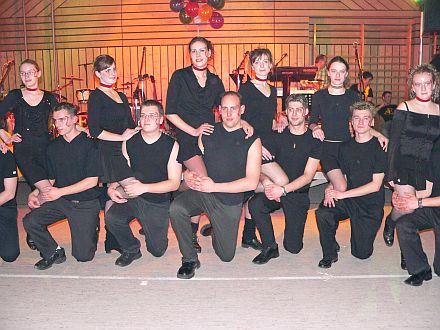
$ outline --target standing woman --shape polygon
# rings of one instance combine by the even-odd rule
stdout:
[[[242,97],[242,104],[245,105],[245,111],[241,118],[254,128],[254,133],[260,137],[263,145],[262,150],[263,160],[262,169],[262,173],[266,175],[275,183],[282,186],[288,183],[288,177],[276,162],[272,162],[272,156],[269,150],[264,147],[270,145],[271,136],[273,135],[277,116],[277,92],[275,87],[267,83],[268,76],[273,66],[273,58],[269,49],[263,48],[258,48],[251,51],[250,56],[250,61],[255,77],[244,84],[240,86],[239,93]],[[251,247],[258,250],[262,250],[262,245],[257,239],[255,233],[255,224],[250,215],[246,205],[246,213],[242,241],[242,247]]]
[[[309,121],[309,127],[312,131],[313,137],[323,141],[323,150],[321,158],[321,164],[334,190],[342,191],[346,191],[346,182],[341,170],[338,169],[337,158],[340,146],[342,142],[350,140],[351,136],[349,128],[350,106],[359,100],[358,94],[349,89],[345,89],[345,81],[348,75],[349,66],[345,59],[338,55],[330,60],[327,66],[330,83],[329,87],[318,91],[313,95],[312,102],[312,109]],[[372,129],[371,134],[377,138],[385,150],[388,142],[388,141],[383,135]],[[318,126],[318,122],[321,122],[321,126]]]
[[[91,136],[98,139],[103,171],[103,175],[101,181],[105,183],[118,182],[124,187],[133,177],[131,170],[125,158],[122,153],[122,142],[128,140],[139,131],[133,119],[128,101],[126,97],[123,93],[115,91],[113,87],[117,79],[117,73],[115,61],[110,55],[99,55],[95,60],[93,67],[94,73],[101,83],[95,90],[91,92],[88,103],[88,123]],[[119,245],[113,236],[107,230],[106,234],[105,249],[107,253],[119,249]],[[110,207],[106,204],[106,208]]]
[[[423,64],[409,70],[408,85],[410,89],[410,100],[399,104],[394,114],[391,126],[388,158],[389,164],[388,181],[394,188],[395,193],[401,196],[409,195],[416,195],[419,199],[419,208],[423,207],[423,198],[431,196],[433,176],[431,154],[434,142],[440,135],[440,117],[439,105],[433,102],[439,95],[439,74],[431,64]],[[394,241],[394,232],[395,222],[401,215],[412,212],[397,211],[394,207],[386,220],[383,234],[386,245],[392,246]]]
[[[0,115],[4,115],[9,111],[13,113],[15,118],[14,134],[10,137],[7,136],[4,130],[0,130],[0,136],[5,143],[14,143],[14,156],[17,164],[29,185],[36,188],[41,192],[46,188],[51,187],[51,183],[47,180],[46,169],[46,150],[50,140],[49,127],[49,119],[51,115],[52,108],[58,103],[54,95],[48,92],[41,90],[38,85],[41,74],[40,67],[34,60],[26,59],[20,65],[20,75],[24,88],[11,90],[6,97],[0,104]],[[34,250],[37,248],[31,238],[27,235],[27,242],[30,248]]]
[[[194,37],[189,44],[189,51],[191,59],[191,65],[182,69],[176,70],[173,74],[169,83],[167,94],[166,111],[167,119],[176,127],[177,135],[177,140],[180,146],[178,158],[179,162],[183,163],[188,170],[197,172],[199,175],[206,176],[207,172],[197,143],[198,137],[202,134],[208,135],[213,132],[214,114],[213,109],[220,104],[220,96],[225,90],[221,79],[207,69],[208,62],[213,54],[213,46],[211,42],[205,38],[201,37]],[[197,242],[198,219],[192,219],[193,237],[193,242],[199,253],[201,249]]]

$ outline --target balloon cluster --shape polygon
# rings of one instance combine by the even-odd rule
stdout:
[[[170,0],[170,7],[172,11],[179,13],[179,18],[182,24],[189,24],[192,22],[199,24],[203,22],[209,22],[210,26],[215,29],[219,29],[223,26],[224,22],[224,18],[222,14],[214,10],[219,10],[223,8],[225,4],[225,0],[189,0],[185,2],[185,0]],[[201,5],[198,5],[200,1]]]

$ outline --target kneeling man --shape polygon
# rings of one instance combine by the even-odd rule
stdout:
[[[97,246],[100,205],[99,198],[101,193],[97,188],[98,178],[102,173],[99,154],[95,141],[88,138],[86,133],[78,131],[76,124],[78,119],[76,107],[69,103],[61,103],[53,109],[53,122],[60,136],[50,143],[47,150],[47,168],[48,178],[53,186],[43,192],[41,198],[45,203],[40,206],[38,195],[40,191],[36,190],[29,195],[29,206],[34,209],[24,217],[23,222],[26,230],[34,240],[37,247],[43,258],[35,264],[35,268],[42,270],[49,268],[55,263],[59,264],[66,260],[65,251],[54,240],[47,228],[50,225],[66,218],[70,228],[72,240],[72,255],[79,261],[89,261],[93,259]]]
[[[107,227],[117,240],[122,250],[121,256],[114,263],[119,266],[128,266],[134,260],[139,259],[142,255],[140,251],[140,241],[134,237],[129,225],[134,218],[138,219],[145,234],[147,250],[154,256],[159,257],[165,253],[168,245],[169,210],[171,197],[171,192],[177,190],[180,184],[182,167],[177,161],[179,146],[177,142],[169,136],[162,133],[160,127],[164,118],[163,106],[155,100],[147,100],[141,105],[140,122],[142,130],[127,141],[123,142],[122,150],[131,168],[136,179],[129,182],[123,189],[129,198],[124,200],[119,183],[113,183],[109,186],[108,194],[115,203],[110,208],[105,217]]]
[[[277,185],[268,178],[262,174],[261,182],[266,192],[256,194],[249,202],[249,210],[259,230],[263,245],[263,251],[252,261],[257,264],[266,264],[271,258],[279,257],[278,246],[275,239],[270,213],[282,207],[285,215],[284,248],[288,251],[295,254],[300,252],[303,246],[304,228],[310,203],[308,191],[318,166],[321,153],[321,142],[313,137],[311,131],[306,127],[305,118],[308,113],[308,104],[304,96],[291,94],[286,100],[286,113],[288,121],[288,127],[280,134],[274,134],[267,147],[289,179],[289,183],[284,186]]]
[[[347,191],[334,190],[330,184],[326,190],[324,200],[316,211],[316,216],[320,237],[320,241],[323,253],[323,259],[317,265],[322,268],[330,268],[332,264],[338,260],[337,244],[335,236],[339,221],[350,218],[351,224],[351,254],[360,259],[367,259],[373,252],[373,244],[383,216],[384,198],[383,180],[386,169],[386,155],[377,139],[371,135],[370,131],[373,124],[374,108],[372,104],[364,102],[357,102],[350,107],[351,115],[351,123],[355,137],[341,145],[338,157],[338,164],[346,179]]]
[[[260,175],[261,161],[261,140],[253,136],[247,139],[245,138],[246,134],[241,127],[241,116],[245,109],[239,94],[235,92],[226,92],[221,99],[220,112],[223,121],[214,125],[214,132],[209,135],[200,135],[199,144],[207,170],[208,177],[199,176],[194,172],[185,173],[185,180],[190,189],[177,196],[171,205],[170,213],[171,223],[179,243],[179,248],[183,256],[182,264],[177,274],[178,278],[188,279],[194,276],[196,268],[200,267],[196,251],[192,243],[191,217],[206,212],[212,225],[212,239],[214,250],[222,261],[231,261],[235,255],[239,221],[241,216],[244,197],[244,192],[253,190],[257,187]]]

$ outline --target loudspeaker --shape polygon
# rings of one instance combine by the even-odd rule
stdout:
[[[440,0],[425,0],[424,3],[424,33],[440,32]]]

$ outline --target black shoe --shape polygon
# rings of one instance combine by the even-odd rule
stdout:
[[[138,259],[142,257],[142,253],[139,251],[136,253],[122,252],[121,256],[116,259],[115,264],[116,265],[122,267],[124,267],[130,265],[133,261]]]
[[[333,259],[323,259],[319,262],[318,267],[323,268],[329,268],[333,265],[332,264],[338,261],[338,257],[337,257]]]
[[[383,234],[383,238],[384,240],[386,245],[390,247],[393,245],[394,241],[395,226],[394,225],[394,224],[390,222],[393,221],[390,216],[387,216],[384,227]]]
[[[196,261],[182,262],[182,266],[179,269],[177,274],[177,278],[184,279],[188,279],[192,278],[195,274],[195,270],[199,268],[200,268],[200,261],[198,260]]]
[[[141,227],[138,232],[139,232],[140,235],[144,235],[145,237],[145,232],[143,228]]]
[[[242,238],[241,246],[244,248],[252,248],[256,250],[262,251],[263,249],[263,247],[260,241],[255,237],[251,239],[248,239]]]
[[[62,248],[58,248],[53,255],[46,260],[44,258],[37,262],[34,266],[36,269],[41,270],[45,270],[51,267],[54,263],[56,264],[60,264],[66,261],[66,259],[65,250]]]
[[[407,270],[407,267],[406,260],[402,253],[401,254],[401,260],[400,265],[402,270]]]
[[[275,247],[270,247],[263,249],[261,253],[252,260],[253,263],[261,265],[267,263],[270,259],[279,257],[279,252],[277,244]]]
[[[26,242],[28,246],[31,250],[38,250],[36,245],[32,238],[31,238],[28,233],[26,237]]]
[[[203,236],[208,237],[206,236],[211,236],[212,232],[212,225],[209,223],[202,226],[202,228],[200,230],[200,234]]]
[[[198,238],[196,233],[193,233],[192,241],[194,249],[198,252],[196,253],[201,253],[202,248],[201,247],[199,243],[198,242]]]
[[[432,272],[430,267],[429,269],[428,269],[412,275],[407,279],[403,282],[406,284],[413,286],[421,286],[423,283],[423,281],[428,281],[432,279]]]

